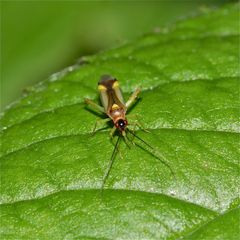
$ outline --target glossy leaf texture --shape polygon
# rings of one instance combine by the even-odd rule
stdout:
[[[155,33],[150,33],[128,44],[82,59],[80,63],[52,76],[47,80],[27,89],[24,97],[7,109],[1,120],[1,239],[237,239],[239,235],[239,161],[239,26],[237,21],[239,14],[239,4],[232,4],[213,11],[207,11],[202,15],[182,20]],[[102,114],[98,114],[84,104],[84,98],[88,97],[99,103],[97,83],[102,74],[114,75],[119,81],[126,100],[139,85],[142,90],[139,100],[130,110],[130,114],[136,114],[150,134],[136,128],[136,134],[153,147],[153,151],[136,138],[129,149],[123,140],[104,189],[101,193],[101,183],[113,150],[113,145],[109,137],[109,125],[92,135],[91,133],[96,120],[107,117]]]

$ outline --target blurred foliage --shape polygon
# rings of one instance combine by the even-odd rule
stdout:
[[[87,1],[4,1],[1,2],[1,59],[2,63],[1,80],[1,107],[4,107],[18,96],[20,96],[22,91],[31,84],[45,78],[52,73],[61,69],[65,66],[73,64],[80,56],[94,53],[100,50],[115,46],[142,34],[151,31],[167,22],[172,22],[181,16],[185,16],[212,7],[221,5],[227,1],[206,1],[147,1]]]

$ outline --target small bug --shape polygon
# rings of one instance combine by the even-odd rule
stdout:
[[[126,113],[130,106],[132,106],[140,91],[140,88],[137,88],[126,103],[124,101],[119,85],[118,81],[112,77],[108,75],[103,75],[98,84],[98,89],[100,93],[100,96],[103,107],[99,105],[98,105],[89,99],[85,99],[85,102],[101,112],[107,114],[109,118],[108,118],[101,120],[102,123],[113,120],[114,126],[110,133],[112,137],[114,133],[117,128],[124,137],[126,135],[125,131],[128,125],[128,122],[126,118]],[[96,129],[96,126],[98,122],[97,121],[94,130]]]
[[[114,78],[109,75],[103,75],[98,83],[98,88],[100,95],[101,102],[103,106],[101,106],[89,99],[85,99],[85,103],[91,106],[102,113],[105,113],[109,118],[97,120],[93,132],[95,132],[96,128],[99,123],[105,123],[112,120],[114,125],[110,132],[111,139],[117,129],[120,134],[115,145],[107,170],[104,175],[101,189],[103,189],[106,181],[111,169],[119,145],[120,139],[122,135],[127,145],[131,141],[127,135],[129,133],[138,139],[152,150],[154,148],[151,146],[138,136],[134,132],[133,130],[129,129],[128,125],[129,125],[128,121],[126,117],[127,110],[132,106],[138,96],[140,92],[140,88],[137,88],[132,94],[126,103],[125,103],[119,86],[119,82]],[[140,121],[135,121],[133,125],[137,126],[144,130],[139,122]],[[169,167],[167,164],[160,159],[163,163]],[[163,158],[163,156],[160,157]]]

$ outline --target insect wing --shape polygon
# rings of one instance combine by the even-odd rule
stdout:
[[[109,76],[103,76],[101,80],[99,81],[98,88],[100,92],[100,96],[102,104],[106,113],[108,113],[115,107],[124,109],[126,108],[125,105],[124,101],[119,85],[118,81]]]
[[[107,91],[107,88],[102,84],[100,84],[99,83],[98,88],[100,95],[101,102],[106,113],[107,113],[107,111],[109,103],[109,99]]]

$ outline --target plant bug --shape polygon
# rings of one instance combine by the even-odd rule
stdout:
[[[152,150],[155,149],[134,133],[134,131],[129,128],[128,125],[137,125],[139,128],[144,130],[141,125],[137,120],[134,124],[129,124],[126,115],[127,111],[133,104],[138,96],[140,92],[140,88],[137,88],[132,94],[126,103],[125,103],[119,86],[119,82],[114,78],[109,75],[103,75],[98,83],[98,88],[100,95],[101,102],[103,106],[101,106],[89,99],[85,99],[85,103],[91,106],[100,112],[106,114],[109,118],[97,120],[94,128],[93,132],[95,132],[96,128],[99,123],[105,123],[112,120],[114,125],[110,132],[111,139],[117,129],[119,131],[119,135],[113,151],[111,157],[108,167],[104,175],[101,189],[103,189],[112,167],[114,160],[116,154],[119,149],[120,137],[123,136],[125,143],[129,146],[128,142],[135,144],[132,140],[128,137],[127,133],[129,133],[134,137],[135,137]],[[151,154],[157,158],[171,169],[169,165],[161,159],[166,159],[161,155],[160,159],[155,152],[154,154],[151,150]],[[140,145],[136,144],[138,147],[142,148]]]

